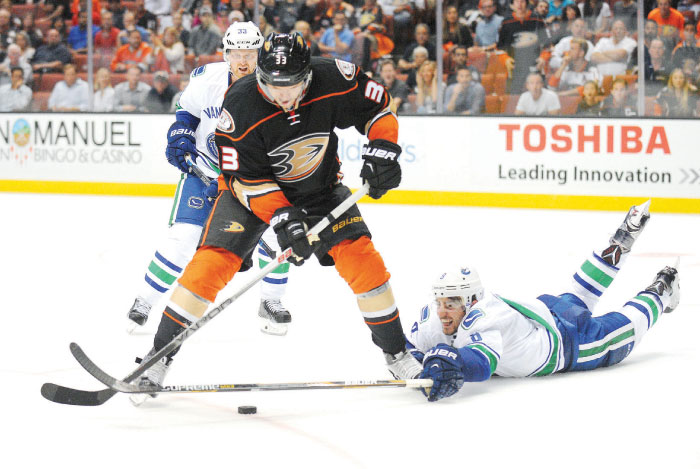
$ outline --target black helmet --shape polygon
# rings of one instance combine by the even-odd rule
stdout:
[[[272,32],[266,39],[259,51],[256,75],[259,85],[286,86],[292,86],[310,79],[311,69],[311,54],[310,49],[301,35],[297,32],[290,34],[280,34]]]

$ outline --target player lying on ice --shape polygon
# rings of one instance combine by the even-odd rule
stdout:
[[[591,312],[614,279],[649,218],[649,202],[631,208],[624,221],[603,250],[594,251],[572,277],[571,291],[557,296],[543,294],[535,299],[515,300],[495,294],[485,293],[478,275],[474,270],[466,268],[442,274],[431,287],[436,301],[422,309],[419,321],[414,324],[407,342],[409,350],[424,366],[420,377],[433,379],[435,385],[426,393],[430,402],[454,395],[467,382],[485,381],[493,375],[507,377],[545,376],[556,372],[580,371],[615,365],[627,357],[644,335],[657,321],[661,313],[669,313],[677,307],[680,295],[678,267],[666,267],[658,273],[651,284],[626,303],[619,312],[611,312],[595,318]]]

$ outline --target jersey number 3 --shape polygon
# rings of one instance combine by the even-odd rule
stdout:
[[[238,155],[236,150],[232,147],[221,147],[222,161],[221,166],[221,170],[226,170],[233,171],[238,170],[239,166]]]

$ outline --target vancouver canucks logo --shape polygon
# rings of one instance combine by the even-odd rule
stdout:
[[[302,180],[312,175],[319,166],[323,160],[328,143],[329,137],[327,133],[314,133],[299,138],[286,143],[269,153],[272,163],[274,173],[278,180],[286,182],[290,182]]]
[[[485,316],[485,315],[482,311],[478,309],[474,309],[469,312],[466,316],[461,325],[462,329],[469,330],[475,324],[478,319]]]

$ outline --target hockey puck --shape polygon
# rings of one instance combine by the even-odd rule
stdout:
[[[239,406],[238,409],[238,413],[241,414],[256,414],[257,412],[257,407],[255,406]]]

